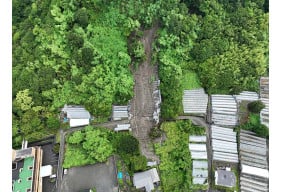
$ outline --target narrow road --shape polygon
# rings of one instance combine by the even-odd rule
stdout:
[[[152,45],[153,40],[158,26],[155,26],[149,30],[144,31],[144,36],[140,39],[144,46],[146,58],[144,62],[139,65],[137,70],[134,73],[135,86],[134,87],[134,97],[132,103],[131,114],[133,114],[133,118],[131,120],[131,125],[133,134],[139,141],[142,154],[148,159],[159,162],[159,158],[155,155],[149,136],[150,129],[154,126],[153,115],[154,107],[154,103],[152,93],[153,95],[153,90],[152,79],[158,79],[157,70],[157,66],[151,65]]]
[[[57,192],[61,192],[61,187],[63,176],[63,158],[65,151],[65,138],[66,134],[72,133],[72,132],[84,129],[84,126],[80,127],[76,127],[65,130],[60,129],[60,147],[58,165],[57,174],[57,178],[56,182]],[[105,127],[110,129],[114,129],[118,124],[130,123],[129,122],[128,120],[123,120],[119,121],[112,121],[104,123],[102,123],[94,125],[95,126],[101,127]]]

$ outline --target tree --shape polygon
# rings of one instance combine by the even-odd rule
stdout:
[[[249,103],[248,106],[248,110],[253,113],[260,113],[260,112],[264,107],[265,109],[265,105],[259,100],[258,101],[254,101]]]
[[[137,156],[132,156],[130,159],[131,167],[130,165],[132,172],[142,171],[146,169],[147,165],[147,160],[145,156],[143,155],[139,155]]]
[[[47,128],[54,129],[59,129],[60,127],[60,122],[58,117],[49,117],[46,122],[46,124]]]
[[[117,148],[117,152],[120,154],[124,154],[124,155],[128,154],[132,155],[140,153],[139,152],[139,144],[138,140],[134,137],[130,135],[126,134],[122,134],[118,139]]]
[[[86,131],[85,136],[85,140],[82,144],[84,150],[85,149],[88,155],[92,158],[99,162],[103,162],[107,160],[108,157],[112,154],[113,150],[112,146],[108,139],[107,138],[107,134],[98,129],[94,129],[92,130]]]
[[[81,26],[84,28],[86,28],[89,22],[89,18],[88,16],[87,9],[83,7],[83,8],[80,9],[76,12],[74,18],[75,16],[75,21]]]
[[[73,48],[78,49],[82,47],[83,47],[84,41],[83,37],[82,37],[78,34],[77,34],[74,32],[69,32],[68,36],[67,37],[69,43]]]
[[[26,90],[20,91],[18,92],[16,98],[16,104],[21,110],[26,111],[30,109],[31,109],[31,108],[33,104],[32,97],[29,96],[29,89],[24,89]]]
[[[91,63],[93,60],[93,51],[92,49],[88,47],[83,47],[81,51],[82,59],[85,65],[87,66],[91,65]]]
[[[68,139],[68,142],[72,144],[80,144],[83,140],[84,142],[85,134],[80,131],[78,131],[74,132]]]

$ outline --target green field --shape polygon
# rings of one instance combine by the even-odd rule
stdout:
[[[199,80],[198,76],[195,72],[189,71],[184,71],[183,74],[183,84],[184,90],[190,90],[194,89],[201,88],[201,84]]]

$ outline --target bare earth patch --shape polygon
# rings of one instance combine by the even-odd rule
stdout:
[[[157,25],[150,30],[144,31],[144,35],[141,40],[144,46],[145,50],[146,58],[144,62],[138,66],[138,69],[134,73],[135,84],[134,89],[134,97],[132,101],[131,114],[134,116],[131,120],[131,126],[133,131],[133,135],[139,140],[142,154],[146,156],[146,158],[159,162],[159,158],[154,153],[152,145],[150,143],[149,133],[150,129],[154,126],[153,116],[154,104],[152,95],[153,93],[152,79],[156,79],[157,75],[157,66],[153,66],[151,63],[152,42],[157,29]]]

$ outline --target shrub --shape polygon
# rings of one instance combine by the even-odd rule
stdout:
[[[53,150],[54,153],[58,154],[60,149],[60,144],[58,143],[54,145],[52,150]]]
[[[269,136],[269,131],[268,127],[262,124],[260,126],[256,127],[253,131],[260,137],[268,138]]]
[[[67,37],[69,44],[73,47],[77,48],[81,48],[83,46],[84,42],[84,41],[83,37],[82,37],[75,33],[71,32],[70,32]]]
[[[130,167],[132,172],[141,171],[145,170],[147,166],[147,161],[146,157],[142,155],[137,155],[139,156],[133,156],[130,158],[131,162],[131,166]]]
[[[78,24],[84,28],[87,27],[88,23],[89,23],[89,19],[88,15],[87,10],[86,8],[82,8],[78,10],[75,14],[75,20]]]
[[[260,101],[254,101],[248,104],[248,110],[251,112],[256,113],[260,113],[260,111],[266,106]]]
[[[139,154],[139,144],[138,140],[134,137],[130,135],[124,135],[126,134],[119,136],[117,143],[117,152],[121,154],[129,154],[133,155],[135,154]]]
[[[51,129],[59,129],[60,127],[60,122],[58,118],[54,117],[49,117],[51,118],[48,118],[46,123],[48,128]]]
[[[162,132],[161,131],[159,128],[152,128],[150,131],[149,135],[151,139],[154,139],[160,137]]]

